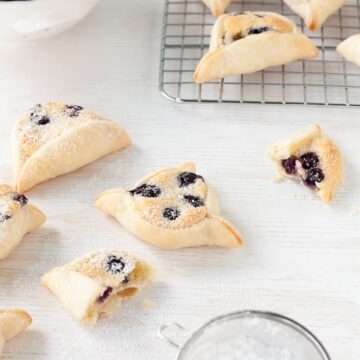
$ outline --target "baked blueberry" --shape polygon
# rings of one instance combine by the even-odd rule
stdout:
[[[75,117],[79,116],[80,111],[84,110],[83,109],[83,107],[78,105],[65,105],[65,112],[71,117]]]
[[[317,182],[318,183],[322,182],[324,178],[324,175],[321,169],[319,168],[313,168],[308,171],[308,175],[306,179],[305,178],[305,183],[310,186],[315,186]]]
[[[172,221],[177,219],[180,215],[180,211],[178,209],[174,208],[165,208],[163,212],[163,216],[169,220],[171,220]]]
[[[38,125],[45,125],[49,123],[50,121],[49,117],[40,113],[32,113],[30,119],[31,117],[31,121]]]
[[[97,301],[100,303],[103,303],[110,295],[113,290],[113,288],[111,287],[107,287],[103,294],[99,297]]]
[[[0,222],[3,222],[8,220],[12,217],[10,215],[6,214],[0,214]]]
[[[184,199],[194,207],[196,208],[197,207],[204,206],[204,203],[200,197],[191,195],[184,195]]]
[[[247,35],[259,34],[265,32],[270,31],[270,27],[266,26],[262,26],[258,27],[255,27],[251,28],[248,30]]]
[[[183,172],[179,174],[177,179],[178,179],[179,186],[182,187],[188,186],[194,183],[199,179],[200,179],[203,181],[204,181],[203,177],[192,172]]]
[[[113,275],[121,273],[125,266],[125,264],[124,260],[113,255],[110,255],[107,261],[106,268],[106,269],[109,273]]]
[[[307,170],[315,167],[319,164],[319,159],[316,153],[314,152],[308,152],[301,156],[299,160],[303,168]]]
[[[295,175],[296,173],[296,162],[297,158],[294,156],[292,156],[287,159],[285,159],[281,160],[281,162],[282,166],[287,174],[291,175]]]
[[[161,193],[161,189],[157,186],[156,185],[142,184],[142,185],[133,190],[129,191],[131,195],[139,195],[145,197],[153,198],[158,197]]]
[[[12,198],[15,202],[16,201],[20,202],[21,206],[23,206],[27,204],[28,203],[28,199],[25,195],[15,192],[14,194],[13,192]]]

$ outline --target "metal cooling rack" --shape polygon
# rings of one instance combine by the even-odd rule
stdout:
[[[349,36],[360,32],[360,0],[354,0],[345,4],[338,12],[328,19],[321,29],[316,32],[311,32],[304,28],[303,22],[280,0],[253,0],[233,1],[228,10],[233,11],[258,10],[278,12],[292,19],[297,25],[316,45],[320,51],[320,55],[317,59],[305,61],[299,61],[279,67],[273,67],[257,73],[226,78],[222,80],[200,85],[193,82],[193,74],[198,62],[207,51],[210,38],[210,33],[215,19],[201,0],[166,0],[163,25],[160,72],[160,90],[167,99],[177,102],[208,102],[282,104],[326,105],[349,106],[360,106],[360,67],[345,61],[336,51],[336,45]]]

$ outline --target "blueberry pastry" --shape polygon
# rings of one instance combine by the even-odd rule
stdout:
[[[318,125],[311,125],[289,138],[279,142],[271,146],[268,152],[269,156],[275,163],[281,175],[301,182],[314,191],[323,201],[327,202],[331,201],[337,188],[341,183],[343,175],[343,162],[341,152],[334,143],[323,135],[322,131]]]
[[[13,144],[16,166],[15,165],[16,187],[18,191],[23,192],[42,182],[63,174],[71,172],[112,152],[128,147],[132,143],[126,132],[113,122],[97,115],[77,105],[67,105],[60,103],[48,103],[43,105],[38,104],[20,118],[14,131]]]
[[[193,80],[198,83],[203,83],[229,76],[256,72],[272,66],[282,65],[297,60],[302,60],[314,58],[318,55],[318,50],[306,36],[297,32],[295,24],[290,20],[278,14],[269,12],[244,12],[227,14],[220,16],[215,23],[211,35],[209,52],[203,56],[196,69]]]
[[[340,43],[337,47],[337,51],[347,60],[359,66],[360,66],[360,34],[356,34],[356,35],[351,36]]]
[[[318,29],[325,22],[327,18],[335,12],[344,4],[344,0],[284,0],[285,3],[296,13],[303,19],[307,28],[313,31]]]
[[[231,2],[231,0],[203,0],[204,4],[209,8],[214,16],[218,16],[222,15],[228,6]]]
[[[3,349],[4,344],[11,339],[19,334],[31,325],[32,319],[30,315],[26,312],[22,310],[14,308],[6,308],[0,307],[0,356]]]
[[[0,185],[0,259],[6,258],[17,246],[21,241],[24,235],[35,230],[45,222],[46,218],[44,214],[32,204],[28,203],[28,199],[26,196],[15,191],[10,187],[6,185]]]
[[[86,325],[94,325],[101,314],[111,312],[121,305],[121,302],[125,299],[134,296],[139,290],[152,280],[153,274],[152,268],[144,262],[124,252],[116,250],[103,250],[88,254],[69,263],[64,266],[54,268],[42,277],[42,282],[60,301],[66,310],[70,312],[75,319]]]
[[[143,240],[163,248],[168,248],[172,249],[205,245],[214,245],[228,247],[237,247],[242,245],[243,241],[240,235],[232,225],[219,216],[218,202],[215,193],[202,176],[197,174],[194,164],[189,163],[177,168],[170,168],[159,171],[147,176],[138,182],[132,190],[115,189],[104,192],[97,199],[96,206],[107,214],[115,217],[123,227]]]

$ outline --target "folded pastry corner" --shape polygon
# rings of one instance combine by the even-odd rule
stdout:
[[[214,16],[218,16],[222,15],[232,0],[203,0],[203,2],[211,11]]]
[[[110,313],[120,306],[123,300],[133,296],[142,288],[154,279],[154,270],[145,262],[125,252],[114,250],[101,250],[89,254],[75,260],[63,266],[52,269],[42,277],[42,283],[46,287],[57,297],[64,307],[74,318],[85,325],[95,325],[100,315],[104,313]]]
[[[318,50],[312,42],[303,34],[297,32],[295,24],[290,20],[276,13],[268,12],[243,12],[222,15],[218,18],[213,27],[210,42],[209,52],[203,56],[198,65],[194,74],[194,82],[203,83],[223,78],[232,75],[239,75],[259,71],[269,67],[286,64],[293,61],[310,59],[318,56]]]
[[[327,18],[335,12],[344,4],[345,0],[284,0],[285,3],[296,13],[303,19],[307,28],[313,31],[317,30],[326,20]]]
[[[360,34],[356,34],[351,36],[343,41],[337,46],[337,50],[346,60],[351,62],[359,66],[360,66]]]
[[[319,125],[314,124],[309,126],[290,137],[272,145],[267,152],[270,158],[275,164],[280,174],[285,177],[301,182],[314,191],[323,201],[328,202],[332,200],[337,188],[341,183],[343,178],[343,161],[341,152],[335,144],[329,139],[325,137]]]
[[[0,307],[0,355],[1,355],[4,344],[8,341],[19,334],[32,324],[32,319],[30,315],[25,311],[20,309],[14,308],[10,308]]]
[[[0,259],[4,259],[16,248],[26,234],[35,230],[39,227],[46,221],[46,217],[40,210],[30,203],[25,195],[17,192],[7,185],[0,185]]]
[[[16,187],[18,191],[23,192],[40,183],[63,174],[71,172],[108,154],[127,147],[131,144],[131,140],[125,131],[115,123],[77,105],[69,105],[54,102],[41,105],[36,105],[19,119],[14,130],[12,144],[15,157],[15,169]]]
[[[164,169],[149,175],[139,181],[135,186],[133,190],[115,189],[104,192],[97,199],[96,206],[107,214],[115,217],[123,227],[141,239],[157,246],[171,249],[209,245],[214,245],[226,247],[237,247],[243,245],[243,238],[234,227],[219,215],[219,208],[216,195],[202,175],[197,175],[195,165],[190,162],[179,167]]]

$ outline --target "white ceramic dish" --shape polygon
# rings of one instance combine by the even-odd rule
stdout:
[[[27,1],[0,1],[0,44],[14,45],[25,43],[29,41],[50,37],[66,30],[81,21],[97,4],[98,0],[29,0]]]

